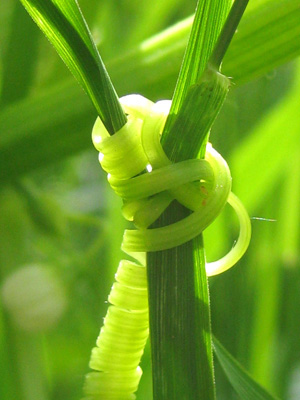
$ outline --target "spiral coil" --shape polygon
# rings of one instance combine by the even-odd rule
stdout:
[[[103,169],[108,173],[108,180],[112,188],[123,200],[123,216],[135,224],[138,230],[125,230],[122,245],[122,250],[136,259],[139,263],[122,260],[117,271],[116,279],[108,299],[110,305],[97,341],[97,346],[92,351],[90,366],[94,371],[87,375],[84,389],[86,396],[83,400],[120,400],[135,399],[135,395],[142,372],[139,366],[140,361],[148,335],[148,307],[145,259],[145,252],[162,250],[181,245],[197,236],[212,223],[227,202],[236,210],[240,223],[240,234],[237,243],[227,255],[218,261],[206,264],[206,269],[209,276],[223,272],[237,262],[246,250],[250,239],[251,228],[247,213],[238,199],[231,191],[231,178],[229,169],[223,158],[208,143],[205,159],[188,160],[173,164],[166,156],[160,144],[160,137],[170,106],[170,101],[162,101],[155,104],[139,95],[131,95],[120,99],[129,121],[114,135],[110,136],[98,118],[93,129],[93,142],[99,152],[99,160]],[[193,212],[181,221],[159,228],[147,229],[175,198]]]

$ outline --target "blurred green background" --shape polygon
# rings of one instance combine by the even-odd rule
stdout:
[[[111,192],[92,145],[90,134],[96,116],[89,102],[64,65],[17,0],[5,0],[0,2],[0,208],[0,270],[1,276],[0,339],[0,398],[22,400],[79,399],[92,348],[106,312],[106,301],[121,254],[120,245],[125,224],[120,212],[121,201]],[[231,270],[210,280],[213,332],[260,383],[282,399],[295,400],[300,399],[300,260],[299,256],[300,162],[300,71],[299,62],[295,59],[239,85],[234,84],[212,131],[211,140],[214,146],[228,161],[233,177],[233,190],[245,204],[252,219],[253,235],[250,247],[245,257]],[[80,4],[119,95],[138,92],[154,101],[172,96],[180,63],[180,52],[177,63],[163,66],[164,76],[150,75],[146,58],[139,62],[139,74],[134,71],[135,53],[130,52],[143,40],[194,12],[195,0],[141,2],[136,0],[81,0]],[[214,259],[225,253],[232,245],[238,233],[237,222],[229,209],[225,210],[205,235],[208,259]],[[152,400],[149,347],[142,362],[144,372],[137,399]],[[216,362],[217,398],[224,400],[236,398]],[[122,76],[123,66],[127,73]]]

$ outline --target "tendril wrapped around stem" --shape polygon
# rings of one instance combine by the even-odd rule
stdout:
[[[246,250],[250,240],[251,230],[250,221],[246,211],[239,200],[231,191],[231,175],[227,164],[218,152],[207,143],[205,159],[196,159],[173,163],[167,157],[160,144],[160,138],[170,107],[170,101],[161,101],[155,104],[139,95],[130,95],[120,99],[125,111],[128,115],[128,122],[114,135],[110,136],[101,121],[97,119],[93,131],[93,142],[99,152],[99,160],[103,168],[108,174],[108,180],[112,188],[123,200],[123,215],[136,226],[137,230],[125,230],[122,245],[122,250],[136,259],[140,264],[122,260],[116,275],[116,282],[109,297],[110,306],[95,347],[92,352],[90,367],[96,371],[88,374],[85,386],[86,400],[134,399],[141,373],[138,366],[148,335],[147,291],[145,264],[145,252],[159,251],[178,246],[196,237],[213,222],[227,202],[235,209],[240,222],[240,234],[236,244],[227,255],[217,261],[206,264],[207,275],[212,276],[227,270],[239,260]],[[152,229],[148,228],[160,215],[174,199],[191,210],[191,214],[179,221],[170,225]]]

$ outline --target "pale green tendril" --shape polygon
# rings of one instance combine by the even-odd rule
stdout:
[[[208,227],[220,213],[227,202],[231,205],[237,214],[240,224],[240,235],[235,245],[228,254],[219,260],[211,263],[206,263],[207,276],[216,275],[232,267],[244,254],[249,244],[251,232],[250,220],[244,207],[238,199],[231,191],[231,178],[228,165],[218,152],[212,148],[211,144],[207,144],[205,160],[196,159],[173,163],[168,158],[161,147],[160,138],[170,107],[170,101],[161,101],[155,104],[139,95],[130,95],[121,99],[122,106],[128,115],[128,123],[111,137],[98,118],[93,129],[93,142],[99,153],[99,160],[103,168],[108,174],[108,180],[112,188],[123,200],[123,216],[134,223],[137,230],[125,230],[122,245],[123,251],[135,258],[140,264],[124,260],[120,262],[114,285],[108,299],[111,304],[97,340],[97,346],[92,351],[90,366],[94,371],[87,374],[84,389],[86,397],[82,400],[133,400],[142,374],[139,364],[148,335],[148,306],[145,252],[159,251],[178,246],[196,237]],[[175,199],[191,210],[191,214],[176,223],[158,228],[148,228]]]
[[[180,245],[196,237],[208,227],[219,214],[227,202],[233,207],[237,214],[240,222],[240,235],[236,244],[226,256],[206,266],[208,276],[215,275],[228,269],[238,261],[247,249],[251,233],[251,228],[248,215],[240,202],[231,192],[231,176],[227,164],[217,151],[212,148],[211,144],[207,145],[205,160],[196,159],[173,163],[167,157],[160,144],[160,136],[170,108],[170,101],[161,101],[155,104],[139,95],[131,95],[122,97],[121,102],[128,117],[128,122],[116,135],[110,136],[98,118],[93,131],[93,141],[95,146],[100,152],[101,165],[108,173],[108,179],[113,189],[124,201],[124,216],[135,223],[138,229],[125,231],[122,245],[122,249],[128,254],[165,250]],[[187,217],[173,224],[159,228],[147,229],[174,199],[178,201],[193,212]]]

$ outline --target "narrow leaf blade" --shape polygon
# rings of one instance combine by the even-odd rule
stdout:
[[[290,60],[291,60],[300,54],[300,43],[299,39],[300,31],[300,8],[298,0],[264,0],[263,2],[249,2],[249,9],[241,23],[224,59],[223,72],[233,77],[236,84],[241,84],[260,76]]]
[[[213,341],[213,345],[215,353],[221,365],[223,370],[227,377],[229,381],[238,395],[244,400],[279,400],[270,394],[254,380],[238,362],[221,344],[214,336]]]
[[[202,235],[191,241],[168,250],[147,253],[147,272],[148,276],[150,328],[152,349],[153,383],[154,398],[162,398],[175,399],[179,398],[211,400],[215,399],[215,392],[212,354],[208,287],[206,277]],[[225,18],[225,11],[222,18],[219,12],[229,8],[231,1],[208,0],[199,2],[187,51],[172,104],[173,109],[171,117],[176,116],[192,84],[196,83],[204,70]],[[197,154],[205,139],[193,146],[187,138],[186,130],[178,131],[172,128],[173,121],[169,125],[172,129],[165,129],[162,138],[162,145],[169,158],[174,162],[187,158],[193,158],[195,150]],[[155,223],[156,227],[170,224],[188,215],[188,211],[177,203],[173,203],[160,217]],[[207,100],[209,96],[207,82],[201,82],[200,86],[194,88],[197,93],[202,92]],[[189,126],[190,137],[195,136],[197,132]],[[207,126],[202,114],[200,119],[204,126]],[[186,107],[184,114],[188,115],[190,107]],[[196,124],[200,122],[194,114]],[[190,95],[193,102],[194,90]],[[178,370],[186,372],[178,374]],[[176,319],[176,327],[173,326]]]
[[[117,96],[95,45],[79,8],[76,0],[20,0],[28,12],[53,45],[60,56],[78,81],[87,93],[103,122],[110,133],[117,131],[126,122],[126,118],[119,103]]]
[[[170,116],[167,121],[164,132],[168,132],[186,96],[189,87],[198,81],[204,71],[215,44],[231,5],[230,1],[217,2],[212,0],[202,2],[198,2],[198,4],[189,40],[180,72],[174,94],[170,111]]]

